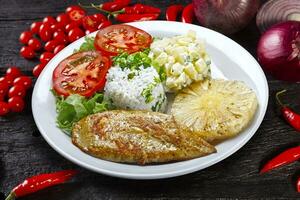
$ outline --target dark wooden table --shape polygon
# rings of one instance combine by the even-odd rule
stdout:
[[[252,139],[242,148],[238,152],[221,162],[204,170],[180,177],[162,180],[140,181],[114,178],[94,173],[79,167],[64,158],[54,151],[40,135],[32,116],[30,101],[31,90],[28,96],[26,110],[22,113],[0,118],[0,191],[6,193],[15,185],[27,177],[36,174],[70,168],[80,169],[81,173],[73,182],[39,192],[23,199],[37,199],[42,200],[63,199],[67,200],[98,199],[201,199],[231,198],[252,199],[264,198],[273,199],[293,199],[300,198],[295,189],[295,181],[300,172],[298,162],[289,165],[264,175],[259,175],[258,171],[261,165],[268,158],[282,149],[300,142],[300,134],[295,131],[279,117],[274,99],[274,93],[284,88],[290,89],[284,100],[294,106],[299,112],[300,98],[300,85],[281,82],[268,77],[268,81],[270,89],[270,99],[268,109],[264,121]],[[32,76],[31,70],[38,61],[27,61],[21,58],[18,53],[21,46],[18,41],[19,34],[30,26],[33,21],[41,20],[46,15],[56,15],[64,10],[68,5],[77,4],[76,0],[59,1],[43,0],[0,0],[0,75],[3,75],[7,66],[18,65],[26,75]],[[247,28],[231,37],[255,56],[256,46],[259,36],[254,20]],[[152,1],[148,0],[143,2],[157,6],[164,9],[172,3],[183,3],[187,4],[190,0],[180,1]],[[82,3],[89,3],[87,0]]]

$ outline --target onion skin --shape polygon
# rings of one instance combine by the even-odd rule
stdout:
[[[259,40],[257,52],[258,59],[264,70],[270,74],[277,79],[287,81],[296,82],[300,82],[300,22],[294,21],[290,21],[277,24],[273,26],[264,33]]]
[[[204,26],[215,30],[225,34],[231,34],[239,31],[249,24],[251,20],[255,15],[260,5],[260,0],[193,0],[195,14],[200,24]]]
[[[300,21],[300,1],[298,0],[269,0],[260,8],[257,14],[256,21],[256,23],[261,32],[263,32],[273,25],[281,22],[290,21]]]

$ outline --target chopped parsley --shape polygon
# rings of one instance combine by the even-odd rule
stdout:
[[[151,65],[151,58],[148,57],[148,55],[150,51],[150,49],[148,48],[143,51],[130,54],[126,53],[127,52],[122,53],[117,56],[114,57],[113,60],[114,65],[121,67],[123,69],[128,68],[131,70],[137,70],[142,66],[144,66],[144,68],[150,67]]]
[[[152,94],[153,89],[161,82],[160,79],[161,78],[155,77],[154,78],[154,82],[149,84],[146,88],[143,89],[141,94],[145,99],[145,103],[149,103],[153,101],[154,99],[154,98]]]

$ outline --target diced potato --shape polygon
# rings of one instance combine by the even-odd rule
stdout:
[[[177,62],[178,63],[176,63],[172,66],[171,73],[173,75],[178,76],[183,72],[184,66]]]

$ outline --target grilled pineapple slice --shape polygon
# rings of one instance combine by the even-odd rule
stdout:
[[[243,130],[249,123],[252,119],[254,115],[258,105],[256,96],[254,92],[242,82],[216,79],[217,80],[207,80],[203,82],[198,82],[193,84],[179,92],[175,98],[171,111],[177,122],[187,127],[198,134],[204,139],[209,142],[216,143],[231,137],[235,136]]]

